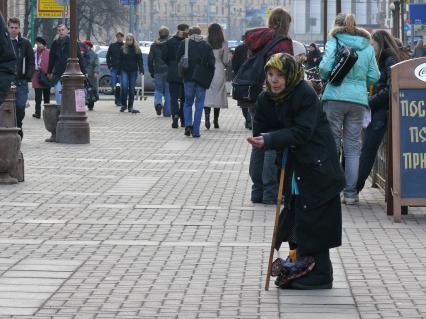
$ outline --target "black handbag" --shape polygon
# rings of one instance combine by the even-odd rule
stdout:
[[[335,59],[334,65],[331,71],[329,78],[329,83],[335,86],[339,86],[342,82],[346,76],[355,64],[358,59],[358,55],[354,49],[350,47],[344,45],[340,45],[339,41],[337,37],[335,37],[337,44]]]
[[[38,79],[41,85],[47,88],[50,88],[52,85],[51,81],[48,78],[46,73],[40,71],[39,74]]]
[[[206,65],[204,61],[204,56],[200,63],[195,66],[193,74],[193,79],[197,84],[205,89],[209,89],[210,86],[214,76],[215,70],[215,66]]]

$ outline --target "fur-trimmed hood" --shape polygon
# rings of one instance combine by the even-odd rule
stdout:
[[[370,33],[366,30],[362,28],[356,27],[352,30],[350,30],[346,27],[336,26],[329,32],[329,37],[334,37],[338,38],[340,42],[347,46],[354,48],[356,50],[362,50],[369,46],[371,37]]]

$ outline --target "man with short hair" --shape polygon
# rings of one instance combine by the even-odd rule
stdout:
[[[64,73],[66,69],[67,63],[70,56],[70,43],[69,30],[63,23],[57,26],[58,37],[52,44],[49,55],[48,77],[52,82],[54,86],[55,92],[55,99],[57,104],[61,106],[62,100],[62,87],[61,78]],[[77,47],[77,55],[79,62],[81,72],[84,74],[86,73],[84,65],[82,62],[82,58],[78,44]]]
[[[164,63],[163,57],[166,53],[166,48],[165,44],[169,37],[169,29],[163,25],[159,30],[159,38],[151,45],[150,50],[148,57],[148,65],[151,76],[154,80],[155,89],[154,100],[154,104],[157,115],[161,115],[162,110],[163,112],[163,116],[170,117],[170,100],[169,85],[167,81],[167,76],[168,66]],[[164,95],[164,105],[162,100]]]
[[[32,75],[35,69],[35,59],[33,50],[30,41],[20,35],[20,20],[15,17],[8,20],[8,30],[16,60],[15,77],[14,82],[16,86],[16,109],[17,127],[21,128],[19,134],[23,139],[22,122],[25,116],[25,110],[28,98],[28,82],[32,80]]]
[[[115,88],[118,83],[120,83],[120,80],[118,72],[120,64],[120,55],[121,49],[124,43],[124,34],[121,32],[117,32],[116,37],[116,42],[111,44],[110,45],[107,52],[106,59],[107,65],[110,70],[111,74],[111,84],[112,90],[115,94]],[[115,102],[116,106],[121,106],[121,98],[117,93],[115,96]]]
[[[178,128],[179,117],[183,128],[185,125],[183,110],[185,97],[183,81],[178,71],[177,51],[181,43],[188,35],[189,27],[187,24],[179,24],[177,27],[177,33],[170,39],[166,43],[166,48],[163,59],[168,67],[167,76],[167,80],[169,84],[170,96],[172,119],[172,128]]]

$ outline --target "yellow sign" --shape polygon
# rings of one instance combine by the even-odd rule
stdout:
[[[55,0],[38,0],[37,3],[37,17],[40,18],[56,18],[69,17],[68,7],[64,6],[60,4]]]

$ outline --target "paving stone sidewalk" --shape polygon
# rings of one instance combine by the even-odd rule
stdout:
[[[26,181],[17,185],[0,186],[0,318],[284,318],[288,319],[311,318],[349,319],[356,318],[426,318],[426,209],[412,208],[401,224],[395,224],[384,212],[384,196],[379,190],[368,188],[361,194],[359,206],[344,207],[344,245],[332,253],[335,275],[335,289],[322,291],[287,291],[275,289],[272,281],[269,292],[263,289],[270,246],[275,207],[251,203],[248,171],[250,148],[245,139],[251,132],[245,129],[240,109],[230,99],[230,109],[220,111],[220,129],[202,130],[200,139],[184,137],[182,129],[170,129],[170,119],[155,116],[152,98],[137,102],[141,115],[122,113],[108,99],[97,103],[94,112],[88,113],[91,130],[91,143],[87,145],[50,144],[43,141],[49,136],[41,120],[32,118],[33,107],[27,109],[22,149],[25,157]]]

